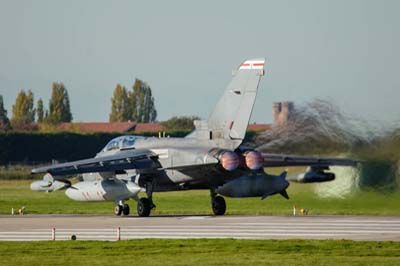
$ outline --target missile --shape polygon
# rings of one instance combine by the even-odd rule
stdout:
[[[30,186],[31,190],[35,191],[46,192],[50,192],[59,190],[67,188],[71,186],[71,185],[70,181],[66,180],[54,180],[54,179],[50,174],[46,174],[43,178],[43,180],[40,180],[32,182]]]
[[[293,181],[301,183],[309,183],[322,182],[326,182],[331,181],[335,179],[335,174],[330,172],[324,172],[324,170],[329,170],[326,168],[325,168],[308,167],[306,171],[305,172],[298,175],[288,177],[288,181]]]
[[[285,178],[287,172],[283,172],[280,176],[269,175],[264,173],[255,175],[245,175],[231,181],[217,188],[216,192],[224,196],[239,198],[240,197],[260,197],[263,199],[271,195],[279,193],[286,198],[288,198],[287,194],[285,190],[289,186],[289,182]]]

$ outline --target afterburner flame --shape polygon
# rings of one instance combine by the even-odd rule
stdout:
[[[223,168],[228,171],[232,171],[238,168],[239,164],[239,158],[237,154],[233,152],[229,151],[224,151],[220,157],[220,161]]]
[[[251,170],[258,170],[263,167],[263,163],[264,161],[263,157],[260,152],[254,151],[249,151],[244,154],[245,158],[245,163],[247,167]]]

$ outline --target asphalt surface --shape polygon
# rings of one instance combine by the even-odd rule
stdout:
[[[378,216],[245,216],[224,216],[220,217],[208,216],[162,216],[143,218],[131,216],[127,217],[105,216],[59,215],[28,215],[20,216],[0,215],[0,240],[52,240],[52,228],[55,228],[55,240],[68,240],[74,234],[78,240],[118,240],[118,227],[120,227],[120,239],[157,238],[227,238],[250,239],[340,239],[363,240],[385,240],[400,241],[400,217]]]

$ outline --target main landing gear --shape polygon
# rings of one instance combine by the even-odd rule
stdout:
[[[151,204],[149,199],[147,198],[140,198],[138,202],[137,203],[137,210],[138,216],[143,217],[148,217],[150,214],[152,207],[151,209]]]
[[[212,188],[210,193],[211,197],[211,202],[213,213],[218,216],[224,215],[226,211],[226,204],[225,199],[221,196],[217,196],[217,194]]]
[[[137,210],[138,216],[143,217],[148,217],[150,214],[152,209],[156,207],[156,206],[153,202],[152,198],[153,188],[153,184],[150,182],[149,181],[146,185],[146,190],[147,198],[140,198],[137,202]]]

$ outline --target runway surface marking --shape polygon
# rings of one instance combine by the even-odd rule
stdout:
[[[227,238],[250,239],[288,239],[293,238],[316,239],[342,239],[365,240],[387,240],[400,241],[400,217],[368,216],[304,216],[300,217],[280,216],[225,216],[221,217],[203,216],[178,216],[141,218],[135,217],[93,216],[49,215],[38,215],[12,216],[0,215],[0,240],[52,240],[52,228],[55,227],[56,240],[68,240],[74,234],[78,240],[118,240],[117,228],[120,227],[120,239],[159,238]]]

